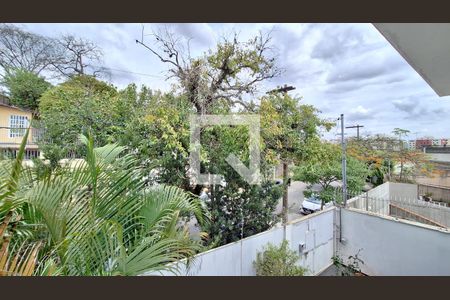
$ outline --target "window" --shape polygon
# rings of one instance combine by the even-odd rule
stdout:
[[[15,159],[17,156],[19,150],[17,149],[1,149],[0,152],[0,158],[4,158]],[[30,160],[34,158],[39,158],[40,156],[40,151],[36,149],[28,149],[30,150],[26,150],[24,154],[24,159],[26,160]]]
[[[28,118],[27,116],[15,115],[10,115],[10,125],[9,123],[10,131],[10,138],[23,137],[28,126]]]
[[[27,160],[35,158],[38,158],[40,155],[40,151],[38,150],[26,150],[25,155],[25,159]]]

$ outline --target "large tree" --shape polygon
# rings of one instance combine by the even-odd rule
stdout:
[[[321,123],[314,108],[310,106],[299,106],[297,100],[287,99],[283,103],[283,107],[278,107],[277,100],[285,100],[279,95],[270,100],[272,104],[260,107],[255,101],[244,101],[245,96],[252,95],[257,89],[259,83],[277,76],[280,72],[276,65],[270,43],[270,35],[260,34],[242,43],[236,34],[231,39],[223,38],[216,47],[197,57],[191,57],[189,50],[189,43],[184,44],[182,39],[167,31],[153,34],[154,45],[144,41],[143,37],[135,41],[147,49],[169,67],[169,78],[175,79],[185,106],[181,109],[169,104],[165,109],[161,102],[157,108],[149,108],[149,115],[141,120],[144,126],[131,126],[131,128],[143,128],[141,135],[152,136],[144,132],[157,133],[151,138],[154,142],[141,139],[138,144],[144,148],[156,152],[160,162],[175,169],[163,168],[155,172],[158,176],[181,182],[186,186],[189,180],[188,169],[189,140],[187,117],[190,113],[205,114],[260,113],[263,140],[260,146],[263,153],[261,161],[261,172],[264,176],[280,160],[290,162],[295,155],[296,160],[300,160],[310,154],[308,144],[317,137],[316,127]],[[201,142],[200,165],[202,173],[220,174],[224,176],[225,187],[210,186],[210,207],[213,221],[209,230],[213,238],[219,238],[220,242],[228,242],[251,233],[255,233],[268,228],[274,223],[273,209],[278,200],[277,188],[268,182],[269,177],[264,177],[262,186],[249,186],[225,160],[231,152],[235,154],[245,165],[249,165],[249,135],[245,126],[212,126],[201,129]],[[162,111],[172,111],[170,117],[163,117]],[[194,192],[199,193],[201,186],[190,187]],[[244,229],[240,226],[244,214]],[[222,220],[228,220],[224,226]]]
[[[42,95],[51,85],[42,77],[30,71],[20,69],[10,70],[10,72],[4,77],[4,84],[8,91],[8,96],[12,105],[31,110],[36,116],[38,113],[39,99]]]
[[[276,66],[270,43],[270,35],[265,35],[261,33],[245,42],[239,40],[237,34],[231,38],[223,38],[217,45],[215,49],[210,49],[207,53],[195,58],[191,57],[189,49],[189,43],[166,29],[158,33],[151,34],[154,38],[154,46],[143,41],[144,33],[141,39],[136,41],[169,66],[169,78],[175,78],[178,85],[195,108],[198,114],[210,114],[216,101],[225,100],[231,106],[238,104],[245,107],[247,103],[242,100],[242,96],[248,94],[252,95],[256,90],[258,83],[277,76],[280,72]]]
[[[61,52],[61,58],[58,62],[54,64],[54,67],[61,75],[69,77],[79,75],[85,75],[98,76],[105,72],[105,69],[101,66],[103,53],[100,47],[91,41],[71,35],[64,35],[58,39],[57,47],[59,47]]]
[[[288,168],[290,164],[301,164],[303,161],[311,159],[315,154],[317,145],[319,141],[319,129],[322,127],[328,130],[332,124],[321,119],[318,115],[319,111],[311,105],[304,105],[300,104],[301,98],[290,97],[287,93],[282,92],[278,93],[272,93],[262,98],[259,110],[261,117],[262,136],[264,141],[265,150],[264,154],[275,162],[280,162],[283,166],[283,222],[287,223],[288,185],[289,172]]]
[[[123,131],[128,120],[132,118],[137,104],[125,93],[118,92],[115,87],[89,76],[76,76],[65,82],[46,91],[42,96],[39,103],[40,119],[36,126],[44,129],[41,144],[44,154],[54,162],[68,154],[79,156],[83,154],[83,147],[80,147],[77,137],[80,132],[92,134],[96,145],[117,141]]]
[[[25,31],[17,26],[8,24],[0,24],[0,66],[3,70],[4,74],[9,74],[10,71],[17,69],[28,71],[40,75],[43,71],[51,69],[55,62],[60,60],[60,55],[59,49],[55,47],[56,41],[52,39],[40,35]]]
[[[340,195],[335,192],[332,183],[342,180],[342,174],[341,151],[337,145],[331,144],[326,142],[322,142],[318,150],[314,159],[309,160],[295,169],[294,179],[305,182],[309,184],[304,196],[310,196],[313,192],[313,185],[318,184],[320,187],[319,196],[322,202],[322,207],[327,202],[335,200],[339,200]],[[361,192],[366,180],[369,170],[366,164],[349,155],[347,158],[347,188],[349,195]]]
[[[0,66],[3,72],[3,76],[14,70],[19,69],[31,72],[41,76],[44,72],[47,76],[64,77],[69,77],[77,75],[88,75],[95,76],[106,73],[106,69],[101,66],[102,62],[102,51],[99,46],[89,40],[71,35],[64,35],[52,38],[26,31],[17,26],[3,23],[0,27]]]

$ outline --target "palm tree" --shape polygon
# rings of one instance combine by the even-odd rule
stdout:
[[[14,162],[5,162],[0,177],[4,183],[0,188],[0,234],[9,237],[4,239],[0,248],[0,270],[5,268],[4,273],[26,275],[134,275],[162,270],[177,272],[176,265],[170,263],[181,259],[192,257],[201,247],[200,242],[192,240],[187,229],[180,225],[181,217],[194,214],[200,223],[208,221],[206,213],[199,200],[181,189],[162,185],[146,187],[143,176],[133,155],[125,153],[125,148],[114,144],[94,149],[93,139],[81,135],[80,139],[87,149],[87,154],[84,160],[62,166],[60,170],[39,178],[32,170],[22,168],[24,142]],[[14,259],[26,266],[18,269]],[[20,222],[27,226],[16,226]]]

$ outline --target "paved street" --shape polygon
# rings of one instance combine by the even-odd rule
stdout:
[[[300,210],[300,206],[303,201],[304,197],[303,192],[306,188],[308,184],[298,181],[293,181],[290,186],[288,190],[288,221],[296,219],[302,216],[299,211]],[[278,204],[275,212],[279,215],[282,211],[282,197]]]
[[[300,212],[300,206],[304,199],[303,191],[307,188],[307,184],[299,181],[293,181],[290,186],[288,190],[288,222],[299,218],[303,216]],[[195,218],[192,218],[188,223],[188,227],[191,235],[196,236],[199,232],[199,228],[195,226],[196,222]],[[281,197],[275,211],[276,214],[280,214],[282,210],[282,199]],[[319,186],[315,186],[314,189],[317,190],[319,189]]]

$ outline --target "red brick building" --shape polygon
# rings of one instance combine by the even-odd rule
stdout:
[[[416,141],[416,149],[424,149],[422,148],[426,147],[432,146],[432,140],[430,139],[419,139],[417,140]]]

